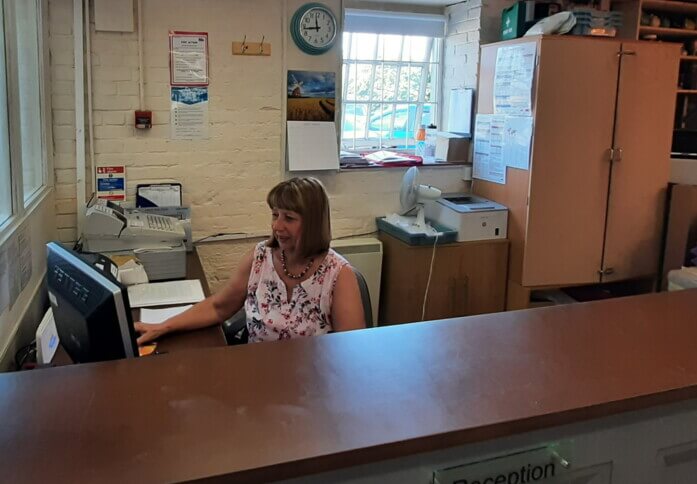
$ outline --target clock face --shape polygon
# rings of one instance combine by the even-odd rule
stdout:
[[[323,8],[316,7],[310,9],[302,15],[300,19],[299,32],[301,38],[312,47],[323,48],[332,44],[336,36],[336,23],[332,14]]]

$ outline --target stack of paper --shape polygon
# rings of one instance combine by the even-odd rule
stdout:
[[[140,313],[140,322],[148,324],[159,324],[170,318],[180,314],[192,307],[192,305],[188,305],[184,306],[180,306],[160,309],[142,309]]]
[[[138,307],[159,306],[196,303],[205,298],[201,284],[199,280],[184,280],[180,281],[174,281],[157,283],[139,284],[127,288],[130,306],[134,308]]]
[[[394,152],[388,151],[382,150],[384,151],[379,151],[366,155],[365,158],[371,161],[382,163],[404,162],[413,161],[413,159],[406,157]]]

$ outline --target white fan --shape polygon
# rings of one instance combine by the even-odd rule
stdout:
[[[429,225],[425,222],[424,208],[423,203],[430,200],[437,200],[441,195],[441,190],[429,185],[422,185],[418,183],[419,170],[415,167],[410,167],[403,178],[401,186],[400,195],[401,215],[393,214],[387,216],[387,221],[395,225],[401,226],[411,233],[425,233],[429,235],[435,235],[436,231]],[[406,216],[416,208],[416,216]]]

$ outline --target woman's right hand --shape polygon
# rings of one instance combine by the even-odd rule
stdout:
[[[134,325],[134,330],[140,334],[137,340],[137,344],[140,346],[157,339],[170,331],[165,322],[157,324],[149,324],[137,322]]]

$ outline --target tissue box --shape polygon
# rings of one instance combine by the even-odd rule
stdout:
[[[436,153],[435,151],[436,160],[451,162],[466,162],[469,158],[469,139],[452,133],[444,132],[440,132],[437,134],[436,145]]]

